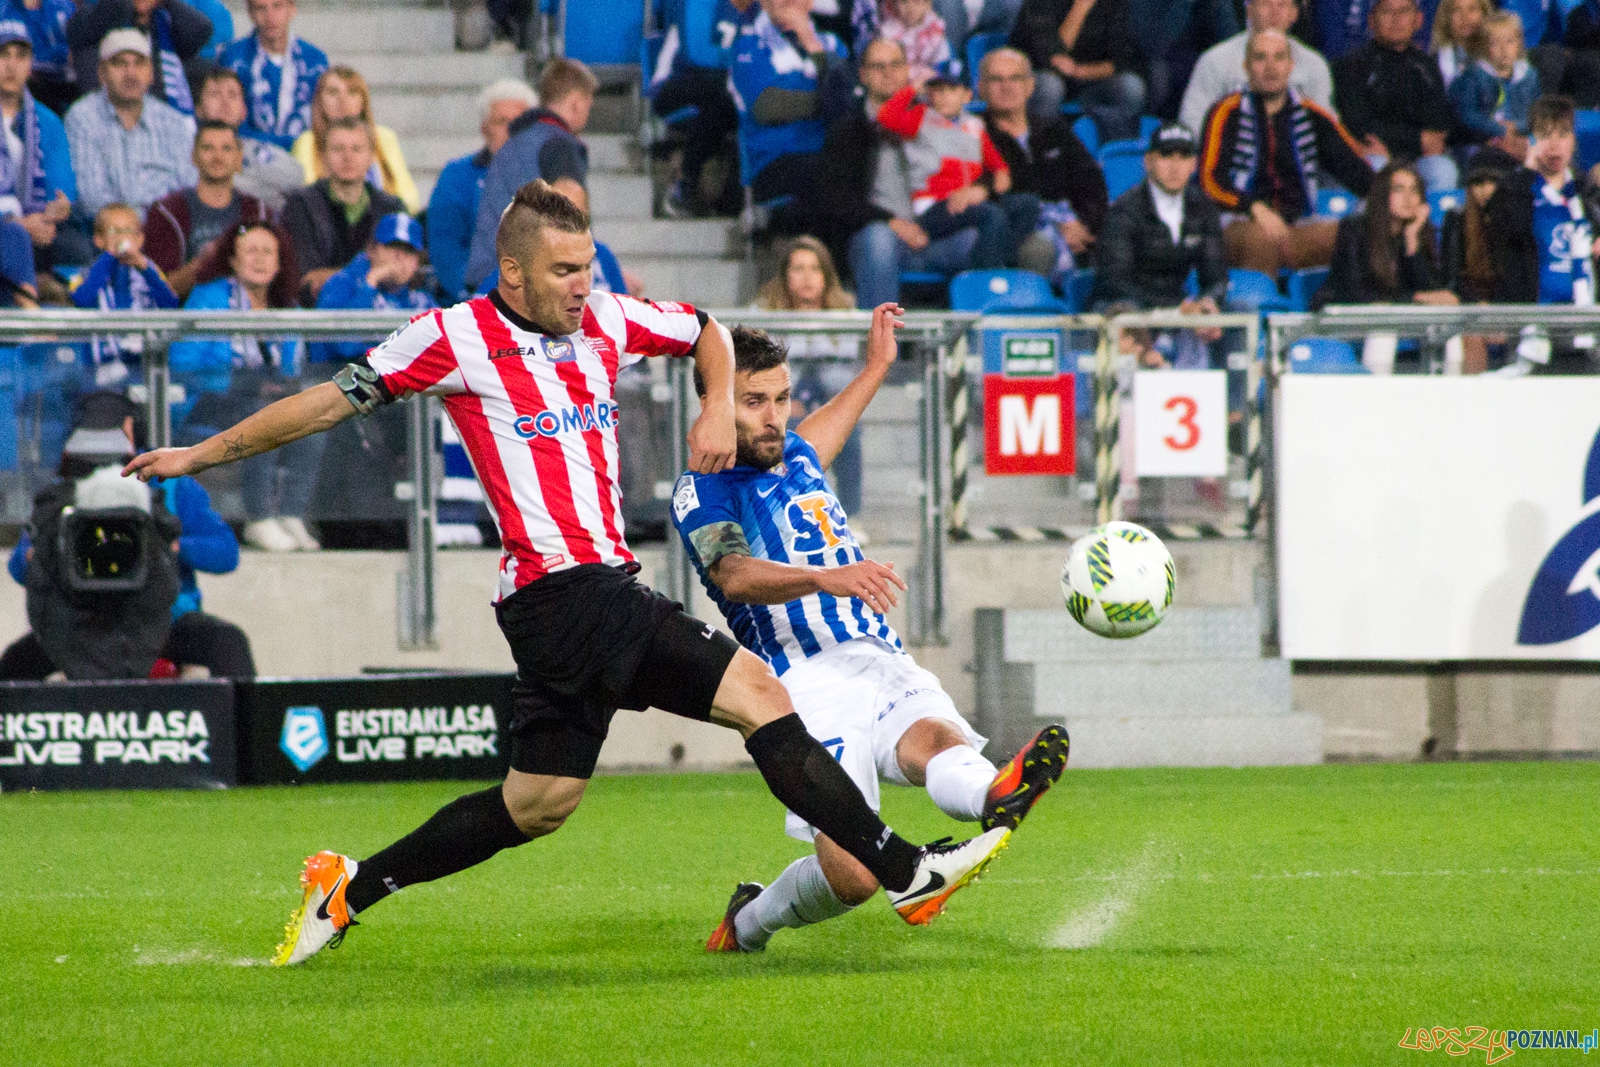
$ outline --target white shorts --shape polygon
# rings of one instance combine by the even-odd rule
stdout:
[[[910,655],[876,640],[863,638],[846,641],[794,665],[780,678],[807,730],[837,759],[875,812],[880,806],[879,777],[900,785],[910,785],[899,768],[895,751],[902,736],[919,719],[947,720],[964,734],[972,747],[981,751],[987,742],[962,718],[935,675],[918,665]],[[788,836],[812,842],[815,829],[789,811],[785,826]]]

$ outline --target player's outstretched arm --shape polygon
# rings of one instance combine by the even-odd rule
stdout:
[[[895,331],[903,325],[899,320],[902,310],[896,303],[885,303],[875,309],[867,341],[865,366],[847,387],[801,422],[796,432],[815,449],[824,468],[828,467],[841,451],[864,411],[875,395],[896,357],[897,347]]]
[[[357,412],[336,383],[326,382],[275,402],[229,428],[192,447],[158,449],[135,456],[123,470],[123,476],[136,475],[143,481],[186,475],[269,451],[300,438],[329,429]]]
[[[819,592],[825,592],[835,596],[860,599],[876,612],[885,613],[898,603],[895,588],[906,589],[906,583],[893,569],[893,565],[868,560],[836,568],[816,568],[786,564],[745,555],[732,554],[721,557],[709,570],[709,576],[730,600],[741,603],[780,604]]]
[[[701,412],[687,435],[689,450],[688,470],[701,474],[717,473],[734,465],[737,439],[733,406],[734,354],[731,333],[714,319],[707,319],[692,353],[706,390],[701,400]]]

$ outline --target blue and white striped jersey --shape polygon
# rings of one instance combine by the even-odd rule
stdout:
[[[737,523],[754,557],[799,565],[840,567],[865,559],[839,502],[826,483],[817,453],[802,437],[790,431],[786,438],[782,463],[767,471],[741,466],[713,475],[683,474],[676,484],[672,501],[672,520],[709,596],[724,615],[740,643],[766,660],[780,676],[793,664],[839,644],[859,638],[875,638],[898,650],[901,642],[885,618],[858,599],[816,593],[778,606],[730,602],[709,576],[693,537],[696,531],[716,523]]]

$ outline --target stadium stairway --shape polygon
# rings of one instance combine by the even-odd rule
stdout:
[[[499,78],[525,76],[524,54],[454,50],[454,19],[449,6],[404,0],[301,0],[294,31],[326,51],[333,63],[346,63],[361,72],[372,89],[375,116],[397,133],[425,205],[442,166],[480,146],[476,97],[483,86]],[[669,220],[652,218],[652,189],[642,165],[637,138],[625,119],[626,108],[597,106],[591,128],[583,134],[590,151],[590,190],[596,237],[608,243],[626,268],[642,277],[647,296],[685,301],[710,308],[743,304],[753,290],[753,276],[739,255],[737,222],[730,220]],[[250,24],[242,3],[229,2],[238,36],[249,32]]]
[[[1155,630],[1131,640],[1105,640],[1086,631],[1064,610],[979,609],[976,614],[977,730],[1002,743],[998,751],[1010,752],[1047,721],[1066,722],[1072,741],[1071,765],[1079,767],[1280,765],[1322,763],[1324,753],[1321,717],[1292,707],[1290,662],[1261,657],[1259,615],[1252,607],[1175,607]]]

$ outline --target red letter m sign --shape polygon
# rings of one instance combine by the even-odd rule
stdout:
[[[1034,474],[1069,475],[1075,471],[1074,429],[1074,378],[1069,375],[1036,379],[1007,378],[1001,375],[985,375],[984,384],[985,472],[992,475]]]

